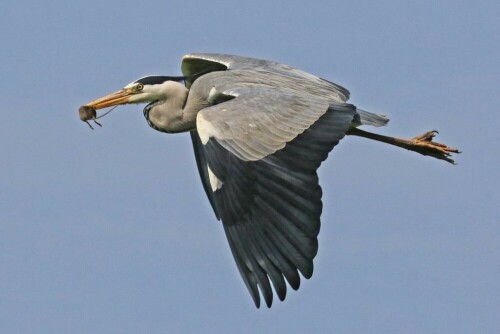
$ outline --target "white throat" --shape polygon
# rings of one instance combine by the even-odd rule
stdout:
[[[149,122],[158,130],[166,132],[180,132],[187,131],[186,126],[187,126],[183,111],[185,105],[187,100],[189,91],[183,84],[172,81],[167,81],[158,85],[144,86],[143,95],[147,97],[148,101],[159,101],[150,107],[148,118]]]

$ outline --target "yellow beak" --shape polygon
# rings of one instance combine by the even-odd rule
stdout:
[[[96,110],[112,106],[128,103],[129,97],[132,93],[124,89],[121,90],[97,99],[86,104],[85,106],[91,107]]]

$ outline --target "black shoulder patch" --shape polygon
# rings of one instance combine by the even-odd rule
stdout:
[[[179,82],[184,81],[185,78],[181,76],[173,77],[175,76],[146,76],[135,81],[135,83],[140,83],[144,85],[149,85],[160,84],[166,81],[174,81]]]

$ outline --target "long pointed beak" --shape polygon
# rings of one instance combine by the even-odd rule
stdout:
[[[118,91],[97,99],[86,104],[86,106],[91,107],[96,110],[112,106],[128,103],[130,95],[133,95],[128,91],[124,89]]]

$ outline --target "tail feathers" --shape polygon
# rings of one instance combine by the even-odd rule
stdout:
[[[385,115],[381,115],[365,111],[360,109],[356,109],[356,113],[354,117],[353,122],[356,126],[363,125],[368,125],[378,127],[386,125],[389,121],[389,120]]]

